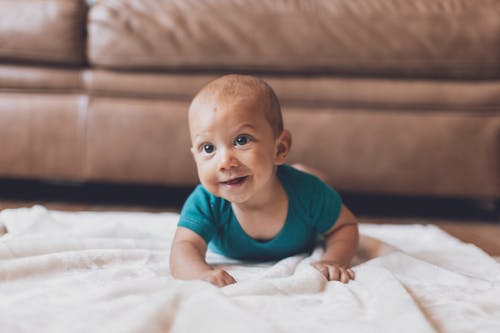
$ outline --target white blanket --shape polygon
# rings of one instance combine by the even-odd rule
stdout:
[[[208,253],[207,258],[211,263],[225,265],[239,283],[219,289],[201,281],[177,281],[170,276],[168,266],[169,250],[178,215],[172,213],[66,212],[50,211],[40,206],[0,211],[0,226],[8,232],[0,237],[0,332],[278,332],[357,332],[500,332],[500,264],[473,245],[463,243],[434,226],[360,224],[362,240],[355,268],[356,280],[345,285],[339,282],[327,282],[320,273],[310,266],[310,262],[321,255],[321,248],[316,249],[311,256],[299,255],[271,263],[246,263],[233,261]]]

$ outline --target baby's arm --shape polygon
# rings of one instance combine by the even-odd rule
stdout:
[[[313,263],[313,266],[319,270],[328,280],[338,280],[346,284],[350,279],[354,279],[354,273],[350,268],[350,263],[357,249],[359,236],[357,222],[355,217],[349,209],[343,204],[337,221],[332,228],[325,233],[325,250],[321,260]]]
[[[195,279],[207,281],[219,287],[221,287],[237,282],[232,276],[224,270],[219,268],[214,268],[208,265],[205,260],[205,256],[207,249],[207,245],[204,239],[194,232],[186,228],[178,227],[173,240],[170,257],[170,269],[171,273],[174,278],[188,280]]]

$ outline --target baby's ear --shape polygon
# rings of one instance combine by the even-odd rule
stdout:
[[[287,130],[283,130],[280,134],[276,141],[276,153],[275,164],[278,165],[282,164],[286,162],[286,159],[291,147],[292,141],[291,133]]]

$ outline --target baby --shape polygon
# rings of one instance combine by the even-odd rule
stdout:
[[[311,264],[329,280],[338,280],[345,283],[354,278],[354,272],[348,267],[358,245],[358,231],[356,218],[342,202],[338,194],[317,177],[285,164],[292,142],[291,133],[283,127],[280,105],[274,92],[265,82],[252,76],[227,75],[208,83],[194,98],[189,109],[189,124],[192,146],[191,150],[195,160],[201,185],[196,188],[184,204],[172,246],[170,261],[171,274],[176,278],[205,280],[220,287],[237,282],[225,269],[208,265],[205,259],[207,248],[231,258],[256,261],[277,260],[314,249],[317,234],[322,234],[325,239],[325,249],[321,259]]]

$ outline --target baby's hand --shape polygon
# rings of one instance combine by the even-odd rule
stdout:
[[[202,280],[209,282],[214,285],[218,287],[223,287],[227,285],[236,283],[236,280],[228,273],[224,270],[219,268],[217,268],[204,272],[200,278]]]
[[[321,260],[316,262],[312,263],[312,266],[318,270],[330,281],[334,280],[339,281],[343,283],[347,283],[351,280],[354,280],[355,276],[353,271],[349,268],[339,265],[334,262],[325,260]]]

